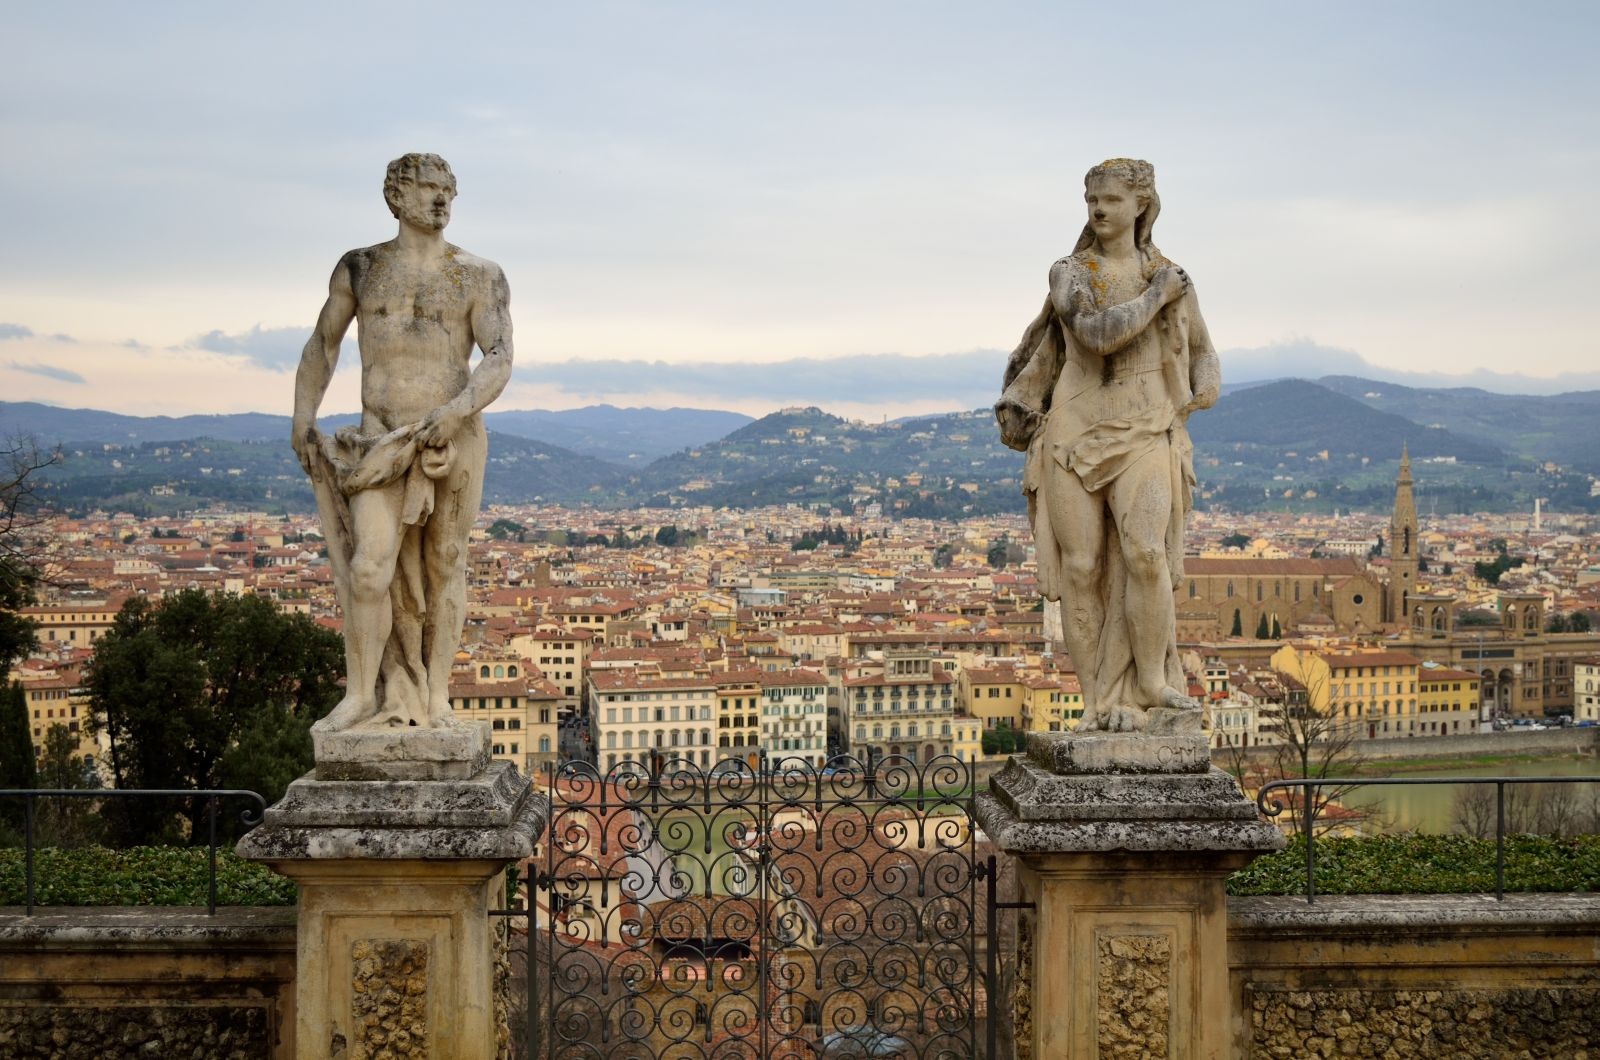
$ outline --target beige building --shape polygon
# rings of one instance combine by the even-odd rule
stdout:
[[[519,657],[518,656],[476,657],[452,671],[449,693],[453,713],[460,719],[487,723],[491,730],[491,751],[494,758],[514,763],[521,772],[530,775],[555,762],[558,749],[557,726],[559,695],[555,686]]]
[[[805,668],[780,671],[760,671],[758,677],[761,688],[761,742],[773,764],[801,761],[815,767],[823,766],[827,750],[827,678],[822,674]]]
[[[850,754],[865,762],[888,756],[904,756],[921,763],[954,752],[957,683],[946,662],[927,650],[889,650],[884,652],[881,663],[856,661],[858,666],[842,680],[841,727]]]
[[[1177,622],[1180,643],[1207,643],[1234,635],[1253,638],[1264,618],[1269,632],[1275,622],[1284,637],[1303,627],[1316,627],[1323,623],[1344,634],[1374,633],[1382,629],[1384,617],[1384,586],[1377,576],[1355,557],[1318,558],[1190,557],[1184,559],[1184,578],[1178,583]]]
[[[708,770],[713,763],[716,725],[717,687],[709,676],[663,678],[650,668],[638,667],[592,672],[589,681],[589,711],[596,742],[597,762],[606,772],[620,766],[646,772],[670,769],[674,761]]]

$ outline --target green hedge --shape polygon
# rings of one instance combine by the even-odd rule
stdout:
[[[1403,835],[1320,839],[1316,849],[1317,891],[1329,895],[1493,893],[1495,884],[1495,842],[1454,835]],[[207,851],[203,848],[147,847],[119,850],[91,847],[75,849],[44,848],[35,852],[36,905],[44,906],[205,906],[207,898]],[[1565,839],[1514,834],[1506,839],[1506,891],[1562,893],[1600,891],[1600,835]],[[283,906],[295,903],[295,885],[259,864],[242,860],[227,850],[218,850],[218,904],[238,906]],[[1296,837],[1286,850],[1262,857],[1229,879],[1228,892],[1233,895],[1298,895],[1304,892],[1305,855],[1303,841]],[[0,849],[0,905],[19,906],[25,902],[25,870],[21,849]]]
[[[1330,895],[1494,893],[1496,843],[1465,836],[1415,834],[1318,839],[1315,850],[1316,892]],[[1506,838],[1505,891],[1561,893],[1600,891],[1600,835],[1564,839],[1527,835],[1511,835]],[[1303,839],[1296,837],[1285,850],[1264,856],[1230,878],[1227,892],[1232,895],[1298,895],[1305,890],[1305,851]]]
[[[208,885],[208,857],[206,848],[172,847],[140,847],[118,850],[96,847],[70,849],[44,848],[35,851],[35,904],[41,906],[206,906]],[[236,906],[279,906],[295,904],[296,892],[293,883],[260,864],[243,860],[226,849],[217,851],[217,904]],[[25,864],[22,849],[0,849],[0,905],[19,906],[25,904]]]

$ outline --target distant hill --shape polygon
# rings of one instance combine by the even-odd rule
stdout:
[[[1498,448],[1471,437],[1463,437],[1441,427],[1425,427],[1404,416],[1379,410],[1319,384],[1300,380],[1287,380],[1245,388],[1225,395],[1212,410],[1193,416],[1189,430],[1198,449],[1279,453],[1291,451],[1390,461],[1397,457],[1403,445],[1408,445],[1413,458],[1453,457],[1460,462],[1501,465],[1506,455]]]
[[[1456,434],[1488,441],[1523,459],[1537,462],[1554,461],[1593,474],[1600,474],[1600,447],[1595,434],[1600,422],[1600,390],[1578,391],[1548,396],[1506,395],[1469,387],[1424,389],[1348,376],[1329,376],[1318,381],[1321,385],[1381,411],[1397,414],[1422,424],[1437,424]]]
[[[245,442],[205,437],[126,444],[108,443],[64,446],[64,461],[44,472],[43,500],[73,512],[101,508],[143,515],[172,514],[220,503],[275,512],[287,510],[309,511],[315,506],[309,483],[288,445],[275,442]],[[629,473],[611,464],[544,443],[490,432],[490,454],[485,479],[485,500],[490,503],[563,502],[602,502],[624,485]]]
[[[752,420],[748,415],[720,410],[625,408],[602,405],[570,410],[524,410],[486,413],[485,421],[490,430],[552,445],[623,465],[641,466],[662,455],[719,438]],[[280,442],[287,446],[290,423],[288,415],[250,414],[138,417],[88,409],[69,409],[28,402],[0,402],[0,431],[34,435],[47,444],[140,443],[202,438],[239,442]],[[357,421],[355,413],[320,417],[323,426],[334,429]]]
[[[656,499],[675,503],[744,506],[784,503],[829,504],[847,511],[856,504],[880,503],[886,512],[935,517],[1020,510],[1025,506],[1018,489],[1022,458],[1001,445],[988,409],[877,423],[848,421],[813,407],[787,409],[752,422],[721,440],[655,461],[640,475],[641,483],[656,491]]]
[[[1002,447],[989,409],[875,422],[849,421],[814,407],[789,408],[755,420],[733,413],[688,409],[651,410],[597,406],[561,412],[532,410],[489,414],[493,437],[485,497],[492,502],[744,506],[792,503],[849,509],[878,503],[888,515],[944,517],[1023,510],[1019,486],[1023,456]],[[1545,397],[1508,396],[1470,389],[1420,390],[1353,377],[1330,377],[1324,381],[1282,380],[1228,389],[1214,408],[1191,419],[1201,504],[1238,510],[1383,510],[1391,503],[1396,462],[1404,445],[1414,458],[1419,508],[1440,513],[1531,507],[1534,497],[1547,498],[1550,510],[1600,511],[1591,476],[1600,473],[1600,447],[1591,442],[1600,416],[1600,391]],[[287,446],[288,417],[259,415],[144,418],[20,403],[0,403],[0,433],[20,432],[67,444],[68,462],[49,474],[58,500],[77,508],[102,506],[136,510],[184,510],[217,500],[257,506],[309,507],[310,494]],[[536,432],[573,441],[570,447],[530,435]],[[325,418],[330,427],[353,417]]]
[[[535,439],[622,465],[641,467],[657,458],[687,448],[716,440],[753,421],[750,415],[717,410],[681,408],[619,408],[605,404],[569,410],[525,410],[487,413],[486,422],[493,429],[524,438]]]

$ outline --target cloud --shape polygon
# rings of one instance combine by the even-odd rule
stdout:
[[[962,408],[989,402],[998,390],[1006,354],[991,349],[964,353],[921,356],[878,354],[839,358],[800,358],[761,363],[576,360],[532,365],[524,370],[538,382],[576,396],[595,398],[647,395],[657,393],[692,394],[710,401],[768,401],[784,404],[823,404],[840,401],[880,400],[887,404],[940,399]]]
[[[10,323],[0,323],[0,340],[29,338],[34,336],[34,332],[26,326]]]
[[[190,345],[208,351],[244,357],[261,366],[274,371],[290,371],[298,365],[302,350],[311,332],[310,327],[285,327],[268,329],[257,325],[248,331],[230,334],[215,329],[190,340]]]
[[[40,376],[62,382],[74,384],[86,384],[87,380],[78,373],[67,369],[39,363],[24,363],[13,361],[6,366],[14,370]]]

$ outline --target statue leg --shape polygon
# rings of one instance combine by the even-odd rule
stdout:
[[[346,693],[342,701],[316,726],[325,731],[339,731],[368,720],[377,713],[376,685],[383,654],[393,620],[390,602],[390,587],[394,577],[401,539],[400,512],[402,493],[396,485],[356,492],[349,499],[354,552],[347,571],[348,585],[342,596],[346,603],[343,631],[346,655]]]
[[[446,727],[454,722],[449,702],[449,677],[455,654],[460,649],[466,613],[467,541],[480,506],[487,449],[485,432],[480,420],[466,424],[455,440],[456,463],[438,484],[435,510],[424,529],[422,558],[428,598],[422,638],[428,677],[427,704],[429,725]]]
[[[1078,674],[1085,704],[1080,731],[1107,728],[1106,705],[1097,702],[1095,665],[1106,612],[1103,596],[1104,523],[1105,513],[1103,496],[1088,492],[1076,474],[1053,464],[1041,487],[1041,501],[1048,506],[1048,520],[1060,550],[1059,576],[1063,638]]]
[[[1175,650],[1175,606],[1169,559],[1166,552],[1168,523],[1172,517],[1172,479],[1169,444],[1164,441],[1127,468],[1109,487],[1111,507],[1116,521],[1121,554],[1126,572],[1126,620],[1137,683],[1137,697],[1142,708],[1193,705],[1181,689],[1173,687],[1168,661]]]

